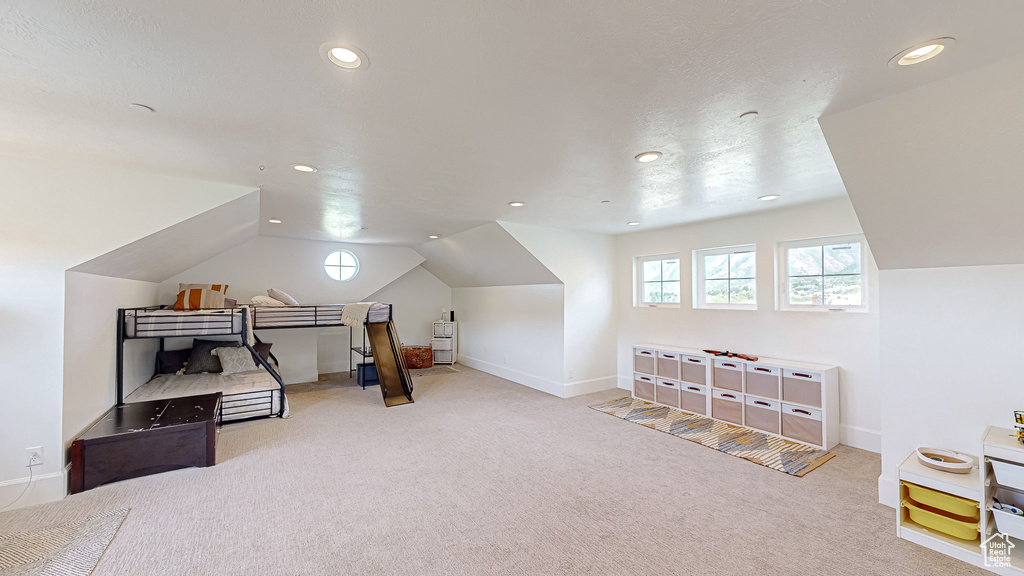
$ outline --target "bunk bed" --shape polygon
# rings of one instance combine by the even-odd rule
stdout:
[[[118,309],[117,336],[116,386],[117,404],[191,396],[219,392],[223,394],[220,419],[223,423],[266,417],[287,417],[288,407],[283,382],[277,370],[277,359],[271,353],[265,359],[253,346],[261,341],[254,331],[261,329],[285,329],[342,326],[360,322],[386,323],[392,320],[391,304],[353,304],[347,314],[343,305],[277,306],[248,306],[177,311],[158,306]],[[207,336],[236,336],[252,355],[258,366],[254,370],[227,375],[214,373],[194,374],[158,374],[125,397],[124,390],[124,343],[128,340],[159,337],[161,352],[166,338],[201,337]],[[358,317],[352,317],[352,311],[358,311]]]

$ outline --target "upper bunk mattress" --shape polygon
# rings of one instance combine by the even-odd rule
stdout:
[[[292,327],[340,326],[349,324],[344,317],[345,305],[283,306],[253,306],[254,328],[258,329]],[[389,304],[374,303],[369,308],[366,315],[366,321],[371,323],[388,322],[391,318],[391,308]]]
[[[209,373],[185,375],[171,374],[160,374],[138,388],[126,397],[124,402],[139,402],[184,397],[221,392],[224,396],[222,403],[223,420],[228,421],[251,417],[276,415],[280,407],[281,387],[268,371],[261,369],[225,375],[220,373]],[[284,418],[288,416],[289,412],[287,398],[285,398]]]

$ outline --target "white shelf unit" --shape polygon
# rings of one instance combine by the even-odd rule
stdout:
[[[716,356],[695,349],[646,344],[633,347],[633,397],[751,428],[790,440],[826,449],[834,447],[839,442],[838,368],[834,366],[775,359],[761,358],[756,362]]]
[[[1001,501],[1005,503],[1014,503],[1019,507],[1024,505],[1024,496],[1013,493],[1024,490],[1024,446],[1017,439],[1013,430],[993,426],[987,428],[983,441],[983,459],[981,463],[979,478],[983,488],[982,513],[982,541],[987,540],[1000,532],[996,524],[995,512],[992,511],[993,497],[1005,494],[1014,498],[1016,502],[1007,502],[1005,496]],[[1008,540],[1015,545],[1010,552],[1011,565],[1000,569],[988,568],[1000,574],[1024,575],[1024,539],[1018,538],[1023,535],[1021,528],[1013,527]],[[998,478],[993,464],[1002,466]],[[1016,473],[1017,478],[1007,477],[1007,473]],[[1011,528],[1003,524],[1002,529]]]
[[[457,322],[439,321],[433,323],[433,336],[431,343],[434,364],[454,364],[457,362],[458,352]]]

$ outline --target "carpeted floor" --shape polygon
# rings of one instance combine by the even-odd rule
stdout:
[[[217,467],[177,471],[106,486],[50,504],[0,514],[0,536],[126,507],[133,509],[97,566],[96,575],[185,574],[688,574],[717,576],[766,575],[965,575],[986,573],[895,537],[894,511],[877,504],[878,455],[839,446],[835,458],[805,478],[796,478],[587,408],[623,395],[617,389],[565,401],[464,367],[462,372],[417,378],[416,404],[384,409],[378,389],[361,390],[353,381],[289,386],[292,418],[229,425],[221,429]]]

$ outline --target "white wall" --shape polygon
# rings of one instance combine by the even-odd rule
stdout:
[[[25,447],[43,446],[44,464],[33,469],[36,481],[19,506],[57,499],[64,494],[62,416],[64,336],[65,272],[69,268],[248,193],[252,188],[184,179],[89,164],[59,163],[0,156],[0,199],[8,216],[0,230],[0,275],[7,285],[0,297],[0,391],[9,401],[0,405],[0,505],[15,499],[29,478],[25,464]]]
[[[564,284],[564,353],[562,378],[565,389],[561,395],[568,397],[616,387],[616,344],[614,282],[615,241],[612,236],[562,230],[510,223],[500,223],[510,233]]]
[[[1020,382],[1021,335],[1024,324],[1024,306],[1019,299],[1024,281],[1024,265],[1003,265],[882,271],[881,276],[882,304],[881,326],[882,422],[882,473],[879,484],[881,502],[897,506],[896,469],[902,460],[920,446],[943,447],[975,455],[981,454],[981,444],[986,425],[1013,428],[1013,411],[1024,409],[1024,386]]]
[[[847,198],[742,216],[617,236],[615,295],[619,311],[618,370],[620,388],[631,388],[633,345],[648,343],[707,349],[726,349],[762,356],[840,366],[841,443],[878,452],[881,446],[879,406],[879,307],[877,299],[870,301],[868,313],[788,312],[775,311],[775,244],[781,241],[861,232],[858,220]],[[692,309],[692,272],[688,272],[693,250],[752,243],[757,245],[757,311]],[[680,308],[634,307],[633,302],[634,258],[638,256],[679,252],[682,272]],[[878,296],[878,271],[870,257],[868,293]]]
[[[224,283],[229,285],[227,295],[243,303],[273,287],[290,294],[301,304],[326,304],[364,301],[418,266],[424,258],[409,248],[337,243],[269,237],[257,237],[174,276],[160,284],[160,302],[171,303],[177,293],[179,283]],[[262,340],[273,344],[272,351],[280,362],[281,375],[286,384],[316,381],[321,370],[332,372],[347,370],[349,365],[348,328],[319,329],[260,330],[259,335]],[[428,273],[400,283],[388,296],[404,296],[406,300],[389,302],[395,306],[396,319],[409,318],[410,330],[422,322],[416,318],[439,316],[441,306],[451,306],[449,292],[438,287],[435,278]],[[323,269],[323,261],[330,252],[342,248],[352,251],[360,261],[359,273],[352,281],[338,282],[328,277]],[[176,342],[168,347],[187,347],[187,342]],[[422,298],[416,296],[418,288],[422,288]],[[406,333],[400,325],[403,340]],[[412,316],[403,316],[415,309]]]
[[[459,362],[466,365],[530,387],[560,396],[564,393],[563,378],[564,291],[561,283],[523,286],[502,286],[452,289],[452,305],[459,323]]]
[[[63,435],[65,446],[116,402],[116,312],[118,308],[153,305],[157,303],[158,283],[107,277],[68,271],[66,277],[64,336]],[[124,348],[124,374],[126,383],[141,383],[149,379],[154,373],[158,339],[126,341]],[[127,386],[124,395],[131,392],[135,386]]]
[[[393,303],[393,316],[402,343],[406,345],[429,345],[433,334],[433,322],[440,319],[442,309],[452,310],[452,289],[446,284],[421,266],[417,266],[369,297],[370,301]],[[460,320],[457,314],[456,320]]]

